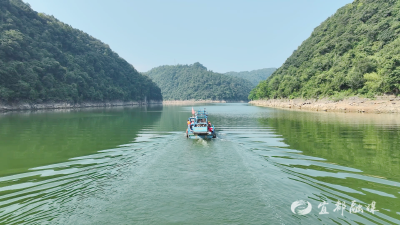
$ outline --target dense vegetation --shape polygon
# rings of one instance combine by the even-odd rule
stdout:
[[[148,100],[161,100],[162,98],[160,90],[151,79],[138,73],[132,66],[110,49],[107,45],[85,33],[59,21],[52,16],[48,16],[34,11],[28,5],[19,0],[0,0],[0,102],[9,103],[28,102],[32,103],[51,102],[69,102],[73,103],[85,101],[134,100],[139,101],[147,97]]]
[[[265,69],[260,69],[251,71],[233,72],[228,72],[224,74],[229,75],[246,79],[248,80],[255,86],[261,81],[266,79],[277,69],[275,68],[263,68]]]
[[[293,98],[297,97],[310,98],[317,98],[322,96],[343,95],[355,95],[359,94],[367,96],[386,93],[399,94],[400,85],[400,1],[392,0],[355,0],[354,2],[343,7],[314,30],[309,38],[302,43],[278,70],[273,73],[267,80],[261,82],[250,94],[249,99],[268,98]]]
[[[243,100],[247,100],[247,97],[252,87],[253,87],[250,81],[243,79],[212,72],[207,70],[207,68],[197,62],[191,65],[161,66],[150,70],[146,74],[153,79],[156,84],[160,87],[164,100],[171,100],[204,99],[213,100],[227,100],[232,101]]]

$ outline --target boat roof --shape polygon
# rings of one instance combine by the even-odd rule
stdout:
[[[202,110],[198,110],[193,118],[193,116],[188,118],[190,119],[189,120],[195,119],[193,120],[200,119],[205,119],[207,120],[208,113],[204,110],[206,109]],[[205,123],[207,122],[202,122]]]
[[[203,118],[207,118],[207,114],[208,115],[206,111],[204,110],[199,110],[198,112],[197,110],[196,117],[200,119]]]

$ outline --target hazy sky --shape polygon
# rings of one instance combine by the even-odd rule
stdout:
[[[59,20],[87,33],[107,44],[116,52],[130,63],[139,71],[143,72],[160,65],[191,64],[199,62],[214,72],[245,71],[273,67],[279,68],[284,62],[303,41],[308,38],[315,27],[332,15],[341,7],[353,1],[349,0],[191,0],[53,0],[24,0],[36,11],[55,16]]]

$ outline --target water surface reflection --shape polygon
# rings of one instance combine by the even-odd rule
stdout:
[[[400,168],[399,164],[400,120],[397,115],[370,115],[296,112],[257,107],[244,104],[210,104],[194,108],[207,108],[211,120],[216,126],[218,138],[210,141],[185,139],[186,120],[191,111],[191,106],[169,106],[150,108],[119,108],[78,111],[2,115],[0,119],[0,224],[163,224],[173,223],[190,224],[340,224],[400,224]],[[309,200],[313,207],[308,215],[298,215],[291,212],[291,203],[297,200]],[[349,213],[352,200],[362,205],[364,212]],[[376,213],[366,212],[366,206],[376,201]],[[341,215],[341,210],[334,212],[338,200],[347,206]],[[327,202],[327,214],[320,214],[319,203]]]
[[[275,133],[281,135],[287,145],[286,149],[294,149],[298,151],[285,154],[275,154],[271,153],[265,154],[268,160],[283,167],[287,172],[296,176],[300,180],[321,189],[321,200],[326,200],[332,203],[331,208],[338,199],[347,203],[347,210],[349,210],[352,201],[355,200],[363,205],[367,205],[375,201],[380,211],[378,214],[383,221],[374,221],[379,222],[387,221],[399,224],[400,204],[399,198],[400,188],[400,119],[398,115],[354,114],[342,114],[299,112],[272,110],[270,115],[258,119],[259,123],[273,129]]]

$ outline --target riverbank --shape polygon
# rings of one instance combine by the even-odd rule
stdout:
[[[29,110],[55,109],[67,109],[80,108],[99,107],[103,107],[126,106],[138,106],[143,105],[162,104],[162,101],[146,101],[148,102],[132,101],[127,102],[119,101],[114,101],[110,102],[91,102],[75,103],[77,104],[71,103],[45,103],[37,104],[27,103],[5,104],[0,103],[0,112],[10,111]]]
[[[132,106],[153,105],[193,105],[197,104],[220,103],[239,102],[246,103],[243,101],[236,101],[214,100],[167,100],[165,101],[155,101],[139,102],[135,101],[125,102],[121,101],[103,102],[86,102],[74,104],[75,103],[44,103],[38,104],[26,103],[4,104],[0,103],[0,112],[14,111],[29,110],[34,110],[57,109],[66,109],[83,108],[106,107]]]
[[[327,99],[313,99],[309,100],[301,99],[279,99],[257,100],[248,102],[253,105],[294,110],[320,111],[333,112],[347,112],[370,113],[400,113],[400,97],[392,96],[379,96],[375,99],[371,99],[356,97],[352,97],[338,101],[335,101]]]
[[[227,101],[221,100],[223,101],[209,100],[169,100],[161,102],[163,103],[161,104],[165,105],[187,105],[198,104],[215,103],[227,103]]]
[[[215,103],[248,103],[248,101],[235,101],[217,100],[165,100],[161,103],[164,105],[187,105],[198,104]]]
[[[81,108],[104,107],[132,106],[151,105],[193,105],[197,104],[218,103],[227,103],[231,101],[219,100],[167,100],[165,101],[156,101],[138,102],[134,101],[126,102],[121,101],[105,102],[98,103],[94,102],[87,102],[74,104],[72,103],[46,103],[36,104],[26,103],[6,104],[2,104],[0,101],[0,112],[12,111],[31,110],[57,109],[68,109]],[[233,102],[241,102],[246,103],[243,101],[232,101]]]

